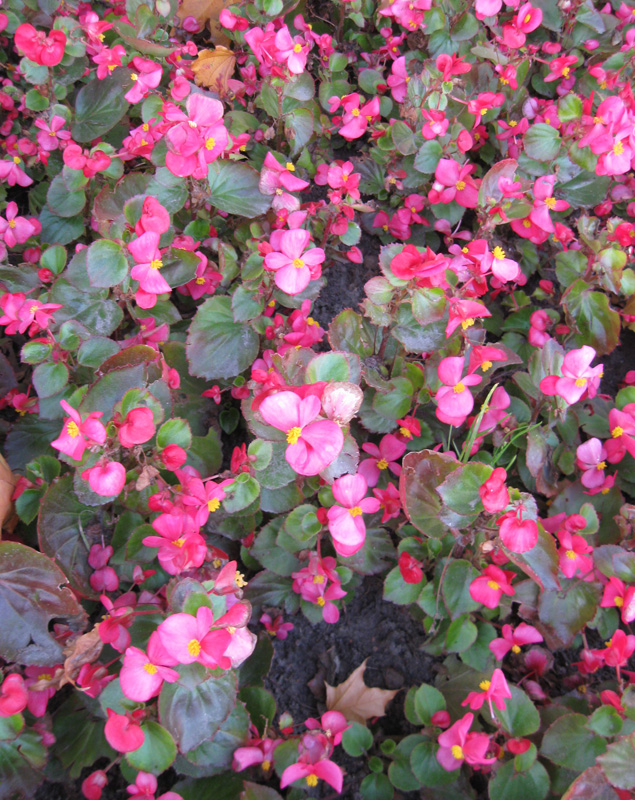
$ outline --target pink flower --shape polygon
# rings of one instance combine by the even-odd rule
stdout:
[[[332,488],[334,497],[339,505],[335,505],[328,509],[328,526],[333,539],[335,549],[338,554],[347,557],[352,555],[360,550],[365,540],[366,527],[362,518],[362,513],[374,513],[379,509],[380,503],[378,499],[365,497],[368,487],[366,480],[362,475],[346,475],[334,481]]]
[[[558,395],[570,404],[577,402],[588,393],[588,397],[592,398],[596,395],[603,373],[603,365],[591,369],[590,364],[597,354],[592,347],[586,345],[579,349],[573,350],[565,355],[561,369],[562,377],[556,376],[548,376],[541,381],[540,388],[543,393],[549,396]]]
[[[358,93],[352,93],[341,98],[341,102],[344,112],[342,118],[342,127],[338,130],[341,136],[349,141],[359,138],[364,134],[369,124],[372,124],[379,115],[380,110],[379,105],[379,98],[376,96],[360,107],[360,103],[362,99]]]
[[[610,410],[608,416],[609,428],[612,438],[605,442],[608,460],[611,463],[618,463],[625,455],[627,451],[633,456],[635,456],[635,403],[629,403],[621,410],[614,408]]]
[[[217,483],[210,479],[203,481],[198,478],[192,478],[187,485],[187,494],[183,495],[182,501],[185,506],[192,506],[196,508],[194,515],[195,524],[199,527],[205,525],[211,513],[215,513],[226,496],[225,489],[233,484],[234,479],[230,478]]]
[[[124,467],[120,462],[104,460],[97,463],[94,467],[87,469],[82,472],[82,478],[88,481],[90,487],[96,494],[106,497],[116,496],[123,490],[126,480],[126,471]]]
[[[496,16],[502,8],[502,0],[476,0],[475,5],[475,12],[477,19],[481,20],[487,17]]]
[[[333,624],[339,620],[339,610],[333,601],[343,598],[347,594],[341,587],[339,575],[335,570],[337,563],[335,559],[331,557],[320,558],[317,554],[311,554],[308,566],[299,571],[292,574],[293,582],[292,590],[301,595],[302,599],[322,608],[324,621]]]
[[[223,121],[223,106],[219,100],[197,93],[189,96],[186,102],[187,115],[177,107],[171,105],[165,116],[167,122],[174,123],[166,133],[165,138],[168,148],[166,156],[166,166],[175,176],[184,177],[192,175],[196,177],[207,177],[207,164],[213,162],[223,153],[229,141],[229,136]]]
[[[294,211],[300,208],[300,201],[288,192],[301,191],[309,186],[308,182],[298,178],[295,174],[295,167],[290,161],[283,165],[269,151],[265,158],[260,175],[259,190],[262,194],[273,195],[273,208],[277,211],[283,209]]]
[[[147,654],[135,647],[128,647],[125,653],[123,664],[120,674],[120,681],[123,694],[130,699],[137,702],[144,702],[158,695],[164,681],[172,683],[179,679],[179,673],[169,668],[179,662],[169,655],[163,646],[158,632],[154,631],[150,637],[147,648]]]
[[[66,34],[61,30],[53,30],[47,35],[42,31],[38,31],[31,25],[23,22],[16,30],[14,36],[14,42],[17,49],[29,59],[42,66],[56,66],[63,60],[66,43]]]
[[[148,231],[127,244],[128,248],[136,263],[130,273],[132,278],[138,281],[141,289],[145,292],[156,295],[171,292],[170,286],[160,273],[163,263],[159,247],[160,234],[153,231]]]
[[[557,200],[553,195],[554,186],[556,179],[556,175],[542,176],[535,181],[533,189],[534,195],[534,201],[533,208],[529,215],[529,220],[544,232],[553,233],[555,229],[550,216],[550,211],[561,211],[569,208],[569,204],[563,200]]]
[[[266,255],[264,261],[265,269],[275,272],[275,283],[283,291],[290,295],[300,294],[308,285],[311,280],[321,276],[321,265],[325,258],[324,250],[320,248],[305,250],[310,240],[310,234],[307,230],[299,228],[282,232],[280,236],[276,238],[276,245],[280,251],[271,252]]]
[[[479,489],[479,496],[487,513],[495,513],[504,509],[510,502],[509,492],[505,483],[507,476],[505,469],[497,467]]]
[[[635,635],[628,635],[619,628],[608,643],[605,651],[592,651],[593,653],[601,653],[607,666],[616,667],[626,666],[629,659],[635,650]]]
[[[362,450],[373,457],[361,462],[358,472],[366,479],[368,487],[376,486],[382,472],[388,469],[395,475],[400,476],[402,467],[396,462],[404,455],[407,445],[392,434],[387,434],[382,439],[378,447],[371,443],[362,444]]]
[[[68,404],[64,399],[59,403],[69,416],[64,422],[62,431],[57,439],[51,442],[51,446],[79,462],[83,457],[85,449],[93,444],[103,445],[106,440],[106,430],[102,423],[97,420],[103,416],[103,412],[91,412],[83,422],[78,411]]]
[[[48,702],[55,694],[57,690],[51,683],[57,670],[62,668],[62,664],[51,666],[31,666],[26,668],[25,673],[26,675],[25,686],[28,692],[27,706],[29,711],[36,717],[41,717],[45,715]],[[34,684],[44,684],[41,688],[33,689]]]
[[[322,730],[331,744],[336,747],[341,743],[342,735],[351,725],[343,714],[337,711],[327,711],[322,715],[320,720],[313,718],[308,718],[305,722],[306,727],[310,730]]]
[[[451,159],[440,159],[435,171],[435,180],[429,194],[430,203],[436,204],[440,203],[447,204],[454,200],[460,205],[466,208],[476,208],[478,201],[478,189],[474,181],[470,176],[476,166],[469,163],[462,165]]]
[[[0,717],[8,717],[22,712],[27,706],[28,694],[22,676],[17,673],[10,673],[5,677],[0,690]]]
[[[16,156],[9,160],[0,160],[0,180],[6,180],[9,186],[13,187],[16,183],[20,186],[25,187],[31,185],[34,181],[24,171],[21,166],[24,163],[20,157]]]
[[[516,593],[511,584],[514,574],[512,571],[505,571],[494,565],[490,565],[485,568],[482,574],[471,582],[469,589],[470,596],[476,602],[481,603],[489,608],[496,608],[500,601],[502,594],[512,596]]]
[[[288,445],[285,454],[286,460],[296,473],[306,476],[316,475],[332,463],[340,453],[344,442],[342,431],[336,423],[330,420],[315,420],[321,410],[320,399],[313,394],[302,399],[292,391],[282,391],[265,398],[260,405],[259,411],[266,422],[279,430],[285,431]]]
[[[9,248],[15,247],[18,244],[24,244],[30,236],[38,234],[41,230],[41,226],[37,220],[28,220],[25,218],[17,215],[18,207],[16,203],[12,201],[8,203],[5,211],[6,219],[0,218],[0,236]]]
[[[535,520],[527,519],[523,519],[524,506],[520,504],[497,519],[496,523],[499,527],[499,535],[504,545],[513,553],[523,553],[532,549],[538,541],[539,532],[537,524]]]
[[[124,96],[127,101],[134,104],[140,102],[150,91],[158,86],[161,80],[162,74],[162,66],[139,56],[135,56],[132,60],[131,64],[135,71],[131,73],[132,86]]]
[[[138,407],[129,411],[123,424],[118,431],[119,439],[123,447],[130,448],[135,445],[142,444],[150,440],[154,435],[156,430],[153,419],[153,414],[152,410],[146,407]]]
[[[273,762],[273,753],[275,749],[282,741],[281,739],[261,738],[257,736],[249,740],[247,746],[241,747],[234,751],[232,765],[232,769],[237,772],[241,771],[249,767],[261,763],[263,771],[267,772],[271,769]]]
[[[263,613],[260,618],[260,623],[264,625],[266,632],[280,640],[285,640],[288,636],[289,632],[294,629],[294,625],[292,623],[284,622],[284,617],[280,614],[272,618],[270,614]]]
[[[145,546],[159,548],[158,558],[162,568],[171,575],[175,575],[186,570],[200,567],[204,562],[207,550],[206,542],[198,532],[199,528],[191,517],[179,509],[172,509],[170,513],[163,514],[153,521],[151,526],[161,535],[157,536],[147,536],[142,541]]]
[[[489,648],[499,662],[510,650],[517,655],[521,652],[521,646],[532,643],[538,643],[543,641],[543,637],[534,627],[522,622],[515,629],[509,624],[503,625],[502,632],[502,638],[497,638],[490,642]]]
[[[576,465],[579,469],[584,470],[581,480],[582,485],[589,489],[598,489],[603,486],[605,479],[605,475],[607,452],[601,441],[594,437],[585,442],[577,447],[576,454]]]
[[[87,800],[100,800],[102,793],[108,782],[107,774],[102,770],[93,771],[82,783],[81,788],[82,793]]]
[[[374,496],[379,500],[381,509],[383,509],[383,515],[381,521],[382,525],[392,518],[398,518],[401,512],[401,502],[399,490],[394,484],[389,482],[385,490],[377,489],[373,489]]]
[[[306,65],[309,47],[305,40],[300,36],[291,37],[288,27],[285,25],[275,34],[275,46],[277,50],[277,56],[281,61],[285,63],[291,74],[300,74],[304,72]]]
[[[468,733],[474,718],[473,713],[467,713],[462,719],[457,721],[449,728],[439,735],[438,741],[440,746],[436,754],[437,759],[444,769],[451,771],[459,769],[464,761],[471,765],[479,765],[495,763],[496,758],[485,758],[490,745],[490,739],[486,734],[478,733]]]
[[[497,668],[493,672],[491,680],[484,680],[479,684],[480,692],[471,691],[461,705],[464,706],[468,705],[472,710],[479,710],[487,699],[489,706],[491,715],[494,716],[492,705],[499,710],[504,710],[506,706],[505,700],[511,698],[511,693],[504,675],[501,669]]]
[[[136,594],[129,592],[116,599],[114,603],[105,595],[101,595],[100,599],[109,614],[98,624],[98,631],[102,642],[110,645],[119,652],[124,652],[130,645],[130,636],[128,629],[133,621],[133,607],[128,604],[136,602]]]
[[[610,577],[609,582],[605,585],[602,600],[599,607],[616,607],[620,610],[622,621],[627,625],[635,619],[635,586],[628,586],[621,580],[615,577]]]
[[[592,553],[593,549],[592,545],[588,544],[583,537],[565,530],[558,534],[560,545],[558,552],[559,558],[559,565],[562,572],[567,578],[572,578],[578,570],[584,576],[593,570],[593,558],[587,554]]]
[[[296,781],[304,778],[308,787],[315,787],[318,783],[318,779],[321,779],[328,783],[338,794],[341,794],[343,783],[343,774],[341,768],[332,761],[328,759],[323,759],[313,763],[309,763],[299,762],[288,767],[283,772],[281,778],[280,787],[285,788],[292,783]]]
[[[422,563],[407,552],[402,552],[398,561],[398,566],[401,576],[406,583],[413,584],[417,584],[421,582],[423,578]]]
[[[229,668],[229,661],[223,657],[226,650],[231,641],[231,634],[225,629],[209,630],[214,622],[212,610],[205,605],[198,609],[196,617],[186,613],[173,614],[160,624],[157,630],[161,643],[168,654],[180,664],[188,664],[197,662],[211,669],[216,669],[219,665],[223,668]]]
[[[439,379],[443,385],[437,392],[435,397],[437,404],[436,415],[439,420],[448,424],[460,427],[474,407],[474,399],[467,387],[478,384],[482,381],[479,376],[472,374],[462,377],[464,366],[464,357],[446,357],[439,364],[437,372]]]
[[[143,744],[145,740],[145,735],[139,724],[130,715],[122,715],[115,713],[112,709],[107,708],[108,719],[105,725],[104,731],[108,744],[117,751],[122,753],[133,752],[139,749]]]
[[[407,94],[407,88],[410,78],[407,73],[405,62],[405,57],[401,56],[392,62],[391,71],[392,74],[388,76],[386,83],[391,89],[391,93],[394,100],[398,103],[403,103]]]

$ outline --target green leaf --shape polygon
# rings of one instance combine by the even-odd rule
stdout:
[[[343,352],[333,352],[322,353],[314,357],[306,367],[306,383],[315,383],[323,381],[332,382],[348,382],[359,383],[361,376],[361,366],[359,358],[354,354]]]
[[[436,537],[444,536],[448,529],[439,519],[442,503],[436,489],[460,464],[448,454],[441,454],[427,449],[417,453],[407,453],[403,460],[403,467],[400,479],[400,493],[404,510],[409,521],[421,532],[429,536]]]
[[[72,135],[74,140],[81,143],[90,142],[111,130],[123,116],[129,107],[124,95],[129,83],[129,72],[121,68],[102,80],[93,79],[80,89],[75,100],[75,122],[72,128]]]
[[[49,625],[53,619],[77,626],[85,619],[85,615],[72,592],[66,586],[67,581],[63,573],[51,558],[19,543],[11,542],[0,542],[0,626],[0,647],[5,661],[28,665],[53,664],[62,660],[62,648],[49,631]]]
[[[628,736],[621,737],[618,741],[609,745],[604,754],[599,756],[597,760],[608,780],[612,785],[619,789],[628,790],[635,788],[635,733]]]
[[[232,295],[231,304],[234,323],[243,323],[260,316],[264,308],[264,298],[260,296],[258,292],[249,290],[243,285],[239,285]]]
[[[453,621],[450,625],[447,632],[445,645],[448,653],[462,653],[472,646],[476,640],[478,633],[477,626],[465,616],[461,616]]]
[[[64,363],[60,362],[56,363],[51,363],[39,364],[33,372],[32,378],[33,386],[39,398],[43,399],[54,396],[60,393],[68,383],[69,376],[68,369]]]
[[[211,297],[200,306],[190,326],[186,349],[191,374],[209,380],[224,378],[233,378],[251,366],[258,353],[259,337],[249,325],[234,323],[230,297]]]
[[[450,474],[442,484],[436,489],[446,506],[457,513],[474,520],[483,509],[482,503],[479,493],[479,489],[492,473],[492,466],[477,462],[470,462],[460,467]]]
[[[250,218],[259,216],[267,211],[271,204],[271,197],[261,194],[259,190],[259,172],[249,165],[239,162],[223,160],[211,163],[208,168],[208,178],[210,190],[209,202],[221,211]]]
[[[570,580],[561,579],[562,591],[550,590],[541,592],[538,607],[539,618],[542,623],[541,629],[549,646],[553,649],[570,646],[574,639],[594,617],[599,603],[601,594],[600,585],[596,583],[581,582],[575,579]]]
[[[557,765],[581,772],[595,763],[596,758],[605,752],[607,747],[605,740],[587,728],[587,717],[581,713],[566,714],[555,721],[545,733],[541,747],[541,754]]]
[[[415,157],[413,166],[419,172],[426,174],[434,173],[443,153],[443,151],[440,143],[434,139],[425,142],[418,151]]]
[[[192,442],[192,436],[190,426],[186,420],[178,418],[172,418],[163,424],[157,433],[157,449],[162,450],[170,444],[175,444],[186,450],[190,449]]]
[[[542,800],[547,796],[550,786],[549,776],[545,768],[539,762],[535,762],[527,772],[516,772],[513,761],[508,761],[498,769],[489,786],[489,794],[490,800],[536,800]]]
[[[472,600],[469,591],[470,584],[479,575],[479,571],[469,562],[463,559],[452,560],[445,573],[441,588],[445,605],[452,620],[464,614],[477,610],[480,604]]]
[[[578,119],[582,116],[583,108],[582,99],[577,95],[571,92],[567,92],[559,101],[558,106],[558,117],[561,122],[569,122],[573,120]]]
[[[290,146],[290,156],[295,157],[311,140],[314,133],[314,117],[312,111],[307,108],[299,108],[293,110],[285,116],[285,125],[284,129],[286,138]]]
[[[75,216],[68,218],[64,218],[56,215],[51,212],[47,205],[41,209],[39,216],[39,220],[42,226],[40,237],[43,243],[64,245],[68,244],[83,235],[84,231],[84,221],[82,216]]]
[[[383,596],[385,601],[392,602],[399,605],[409,605],[417,600],[424,586],[424,582],[414,584],[405,582],[398,567],[394,567],[385,578]]]
[[[57,175],[52,181],[47,193],[47,201],[50,212],[55,216],[64,218],[77,216],[83,209],[86,202],[86,196],[84,190],[74,191],[69,191],[64,182],[61,175]]]
[[[410,756],[416,746],[423,742],[423,737],[415,734],[406,737],[400,741],[392,755],[393,761],[390,765],[388,771],[389,778],[394,787],[402,791],[413,791],[420,788],[420,783],[415,777],[410,766]]]
[[[85,506],[79,502],[73,490],[72,478],[67,475],[53,483],[43,498],[38,519],[38,534],[39,546],[43,553],[55,559],[74,589],[88,597],[95,597],[96,593],[90,585],[89,580],[93,570],[87,563],[88,552],[92,545],[101,541],[101,525],[92,525],[97,519],[95,509]]]
[[[181,679],[175,684],[163,683],[158,704],[160,722],[174,738],[181,752],[186,753],[214,737],[235,706],[237,689],[235,675],[231,670],[218,676],[211,675],[209,671],[201,665],[196,663],[177,667]]]
[[[241,473],[235,480],[231,486],[226,489],[227,495],[223,503],[223,507],[227,513],[232,514],[242,511],[250,506],[258,497],[260,493],[260,486],[257,480],[252,476],[246,473]]]
[[[41,771],[46,764],[47,756],[47,751],[42,742],[41,736],[35,731],[28,730],[18,739],[11,742],[0,742],[0,799],[5,800],[12,800],[16,798],[23,798],[34,797],[38,786],[42,779]]]
[[[86,258],[87,271],[91,286],[102,288],[106,288],[120,284],[128,276],[128,264],[122,246],[116,242],[105,239],[101,239],[95,242],[88,248]]]
[[[391,333],[410,353],[436,351],[446,342],[445,325],[441,320],[428,324],[424,327],[415,319],[411,305],[403,302],[398,308],[396,324]]]
[[[562,800],[618,800],[617,793],[613,790],[600,766],[596,765],[584,771],[568,788],[562,798]]]
[[[611,180],[610,176],[597,176],[596,173],[584,171],[568,182],[560,184],[558,188],[559,195],[574,207],[582,206],[587,207],[599,204],[606,196]]]
[[[582,280],[577,280],[569,287],[561,298],[561,302],[566,314],[568,324],[576,333],[574,340],[577,346],[589,345],[595,348],[598,356],[606,355],[614,350],[619,344],[620,328],[620,319],[618,313],[611,308],[607,295],[600,292],[592,291],[591,286]]]
[[[265,730],[272,725],[276,710],[276,701],[272,694],[264,688],[251,686],[246,686],[240,690],[239,697],[245,704],[250,717],[251,721],[256,727],[261,735],[264,735]]]
[[[414,723],[428,726],[432,724],[432,716],[439,711],[446,710],[446,704],[445,699],[441,692],[434,687],[427,684],[423,684],[414,692],[414,711],[418,721]]]
[[[161,774],[171,766],[177,755],[176,745],[170,733],[157,722],[150,720],[142,723],[141,728],[145,735],[144,743],[140,748],[126,755],[126,760],[134,769],[156,774]]]
[[[596,709],[588,721],[588,726],[591,730],[600,735],[605,737],[609,737],[617,735],[621,732],[623,726],[623,722],[617,710],[611,706],[603,705]]]
[[[373,736],[366,726],[354,721],[349,728],[342,734],[342,746],[346,753],[353,757],[358,757],[371,748],[373,741]]]
[[[540,715],[533,703],[524,691],[511,684],[510,689],[512,697],[506,700],[506,708],[502,710],[496,710],[496,716],[500,721],[504,729],[514,737],[521,738],[536,732],[540,726]]]
[[[456,780],[458,771],[448,771],[443,768],[437,759],[436,754],[440,746],[435,742],[423,742],[415,747],[412,752],[410,758],[410,764],[413,774],[423,787],[435,788],[448,785]]]
[[[394,795],[394,789],[388,777],[383,774],[368,774],[362,781],[360,787],[360,792],[364,800],[391,800]]]
[[[104,292],[93,292],[87,293],[80,291],[64,279],[60,277],[53,287],[49,296],[49,302],[61,303],[65,307],[56,312],[56,320],[60,324],[70,319],[74,319],[84,325],[94,335],[108,336],[113,333],[123,320],[123,311],[115,301],[106,298]]]
[[[559,132],[549,124],[543,123],[538,123],[531,126],[525,134],[523,140],[525,153],[531,158],[543,162],[547,162],[555,159],[560,149],[561,141]]]

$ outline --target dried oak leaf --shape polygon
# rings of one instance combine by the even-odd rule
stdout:
[[[234,72],[236,57],[232,51],[222,46],[218,46],[213,50],[200,50],[196,59],[190,66],[195,76],[196,85],[208,88],[222,95],[227,91],[228,83]]]
[[[377,688],[369,688],[364,682],[363,678],[366,667],[367,659],[343,682],[334,688],[325,682],[327,695],[326,703],[328,710],[340,711],[348,721],[357,722],[364,724],[369,718],[385,716],[387,704],[394,698],[398,690],[385,690]]]
[[[229,44],[230,40],[219,20],[220,13],[224,8],[228,8],[234,4],[233,0],[183,0],[179,7],[177,14],[181,22],[188,17],[195,17],[200,26],[204,26],[209,23],[212,39],[217,44]]]

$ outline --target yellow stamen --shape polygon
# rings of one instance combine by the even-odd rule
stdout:
[[[294,427],[287,431],[287,435],[286,439],[288,444],[296,444],[301,435],[302,429],[299,427]]]
[[[213,137],[209,137],[205,142],[205,146],[207,150],[213,150],[216,144],[215,140]]]
[[[570,73],[570,69],[569,67],[565,67],[562,69],[562,73],[563,77],[568,78]]]
[[[617,426],[611,430],[611,435],[613,438],[617,438],[621,437],[624,433],[624,431],[622,427],[621,426]]]
[[[504,250],[499,246],[496,246],[492,252],[493,257],[498,260],[501,260],[506,258],[506,254]]]
[[[481,369],[485,372],[489,370],[492,366],[492,362],[487,360],[481,363]]]
[[[455,394],[456,393],[462,393],[466,389],[465,385],[461,382],[460,382],[455,385],[453,389]]]
[[[235,578],[234,579],[236,584],[238,588],[242,588],[247,585],[247,582],[242,574],[238,570],[235,574]]]
[[[587,382],[586,378],[579,377],[581,378],[576,379],[575,384],[576,387],[581,388],[585,386]]]
[[[467,318],[461,322],[462,329],[465,330],[475,324],[475,320],[472,318]]]
[[[613,153],[617,156],[622,155],[624,151],[624,147],[621,141],[617,141],[619,142],[616,142],[613,148]]]
[[[621,608],[622,607],[624,603],[624,599],[620,596],[616,596],[614,599],[615,606],[619,608]]]
[[[205,279],[203,277],[199,277],[195,279],[195,283],[198,285],[202,285],[205,283]]]
[[[150,263],[150,267],[153,269],[159,269],[163,267],[163,263],[161,259],[153,259]]]
[[[352,109],[351,113],[354,117],[358,117],[360,113],[360,110],[356,108]]]
[[[387,469],[388,465],[388,461],[382,458],[383,459],[378,460],[376,465],[379,470],[383,470]]]
[[[556,203],[556,199],[553,197],[549,197],[545,199],[545,203],[550,210],[554,209]]]
[[[261,765],[263,770],[267,773],[271,768],[271,761],[267,759],[263,761]]]
[[[500,587],[498,583],[492,580],[489,580],[487,584],[488,588],[489,588],[495,591],[499,591]]]
[[[515,644],[514,644],[511,649],[511,651],[515,654],[519,654],[521,651],[521,647]]]
[[[199,641],[195,639],[193,639],[188,643],[187,648],[188,654],[192,656],[198,657],[201,651],[201,645]]]
[[[573,560],[576,558],[577,554],[572,550],[567,550],[565,554],[568,559]]]
[[[75,421],[69,420],[67,424],[66,428],[68,435],[72,437],[72,438],[76,438],[80,433],[79,427]]]
[[[349,513],[352,517],[356,517],[362,515],[363,511],[362,511],[361,507],[357,506],[354,507],[349,509]]]
[[[316,584],[322,584],[326,581],[324,575],[318,574],[316,574],[313,578],[313,583]]]
[[[185,542],[185,538],[180,538],[178,539],[173,541],[172,544],[178,548],[181,548]]]
[[[302,46],[298,43],[294,45],[293,52],[297,54],[301,52],[302,50]]]
[[[136,73],[132,73],[131,76],[130,75],[132,81],[135,82],[138,80],[138,76]]]
[[[483,691],[488,691],[491,685],[491,683],[488,679],[483,681],[479,683],[479,688]]]
[[[16,223],[15,220],[10,220],[8,223],[9,228],[13,229],[16,227]]]
[[[605,470],[607,465],[605,461],[601,461],[596,465],[596,469],[600,471]]]
[[[292,262],[293,267],[297,269],[303,268],[305,266],[305,262],[301,259],[297,258],[294,258]]]
[[[212,513],[216,511],[220,506],[220,501],[218,498],[214,498],[210,500],[209,500],[207,504],[208,509],[210,513]]]
[[[147,662],[143,667],[144,671],[149,674],[152,675],[157,673],[158,671],[158,667],[153,664],[149,662]]]
[[[321,596],[317,598],[316,602],[318,606],[322,607],[325,605],[325,601],[323,597]]]
[[[403,426],[399,428],[399,433],[403,436],[409,439],[413,438],[412,437],[412,432],[407,428]]]
[[[306,782],[308,786],[312,788],[317,786],[318,784],[318,778],[316,775],[312,774],[306,777]],[[322,600],[322,606],[324,603],[323,598],[319,598]]]
[[[48,681],[52,680],[52,675],[49,673],[43,673],[39,675],[38,676],[38,680],[41,681]]]
[[[295,167],[291,162],[287,162],[286,165],[287,172],[288,171],[293,172],[295,171]]]
[[[451,751],[452,755],[455,759],[460,760],[464,759],[464,754],[461,746],[459,745],[456,745],[452,746]]]
[[[236,630],[236,627],[232,626],[228,626],[226,629],[230,634],[231,635],[235,634]]]
[[[465,189],[466,188],[466,184],[463,180],[459,180],[455,185],[455,187],[457,191],[461,191]]]

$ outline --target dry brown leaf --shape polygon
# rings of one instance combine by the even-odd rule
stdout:
[[[326,703],[328,710],[333,710],[341,712],[349,722],[358,722],[364,724],[369,718],[385,716],[386,706],[394,697],[398,690],[387,690],[367,687],[363,679],[367,661],[366,659],[344,682],[335,687],[325,683],[327,695]]]
[[[5,527],[9,530],[16,526],[12,518],[15,517],[14,508],[12,497],[17,480],[17,478],[12,472],[4,458],[0,454],[0,529]]]
[[[220,13],[224,8],[228,8],[234,4],[234,0],[183,0],[178,10],[177,14],[181,22],[186,18],[190,16],[195,17],[201,27],[209,23],[212,39],[215,44],[221,44],[226,45],[230,44],[230,40],[219,21],[219,17]]]
[[[191,68],[194,73],[196,85],[208,88],[222,95],[227,91],[229,80],[232,76],[235,68],[236,58],[233,52],[224,46],[218,46],[213,50],[203,50],[199,51],[197,59],[191,64]]]
[[[92,630],[78,637],[69,643],[64,650],[65,659],[64,664],[64,676],[61,682],[61,686],[67,683],[74,683],[78,675],[81,668],[84,664],[95,662],[100,655],[103,648],[103,643],[99,635],[98,623]]]

